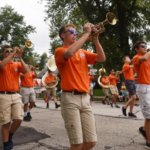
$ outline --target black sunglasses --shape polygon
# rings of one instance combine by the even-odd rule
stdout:
[[[140,45],[136,47],[138,48],[142,47],[143,48],[147,48],[147,45]]]

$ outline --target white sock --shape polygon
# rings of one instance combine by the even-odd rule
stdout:
[[[24,112],[24,117],[28,116],[27,115],[27,112]]]
[[[28,107],[27,113],[29,113],[31,109],[29,108]]]

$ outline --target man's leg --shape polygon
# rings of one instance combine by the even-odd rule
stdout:
[[[145,125],[147,126],[145,126],[147,138],[147,142],[150,143],[150,119],[146,119],[145,121]]]
[[[28,107],[28,103],[24,104],[24,119],[22,120],[26,121],[30,121],[30,119],[27,115]]]
[[[131,97],[124,107],[126,110],[127,108],[130,104],[130,111],[128,112],[132,113],[134,105],[135,99],[136,99],[136,95],[132,95]]]
[[[75,145],[71,145],[70,150],[82,150],[82,145],[84,144],[79,144]]]
[[[6,123],[8,124],[2,125],[1,130],[2,141],[5,143],[6,142],[8,142],[9,135],[9,131],[10,123]]]
[[[57,104],[57,100],[55,95],[53,95],[55,106],[55,108],[59,108],[61,106]]]
[[[93,148],[96,144],[96,142],[85,142],[84,144],[83,142],[82,150],[89,150]]]

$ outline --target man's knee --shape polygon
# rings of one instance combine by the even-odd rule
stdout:
[[[13,122],[13,123],[20,124],[21,124],[22,120],[18,119],[14,119]]]
[[[93,148],[96,144],[96,142],[89,142],[88,145],[89,143],[89,148]]]
[[[70,150],[82,150],[83,143],[79,144],[72,144]]]

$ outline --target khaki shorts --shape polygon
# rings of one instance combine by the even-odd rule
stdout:
[[[26,104],[30,102],[35,102],[36,100],[35,92],[33,87],[29,88],[25,87],[21,87],[20,89],[20,93],[22,96],[22,101],[25,105]]]
[[[51,88],[47,88],[46,91],[48,97],[52,96],[56,96],[56,92],[55,87]]]
[[[117,87],[118,86],[110,85],[110,90],[112,94],[114,94],[119,95]]]
[[[102,90],[105,96],[109,96],[109,88],[102,88]]]
[[[14,119],[17,119],[22,120],[23,118],[24,113],[23,110],[23,104],[21,99],[22,97],[21,95],[17,93],[18,94],[0,94],[0,121],[1,125],[4,125],[10,122]]]
[[[75,144],[80,144],[84,142],[95,142],[97,141],[97,137],[95,121],[93,113],[91,107],[90,102],[90,98],[89,94],[75,95],[71,93],[63,92],[62,91],[61,98],[61,113],[64,120],[65,125],[70,142],[72,145]]]
[[[145,119],[150,119],[150,85],[140,84],[138,84],[137,87],[136,91],[139,98],[140,105],[143,115]]]

